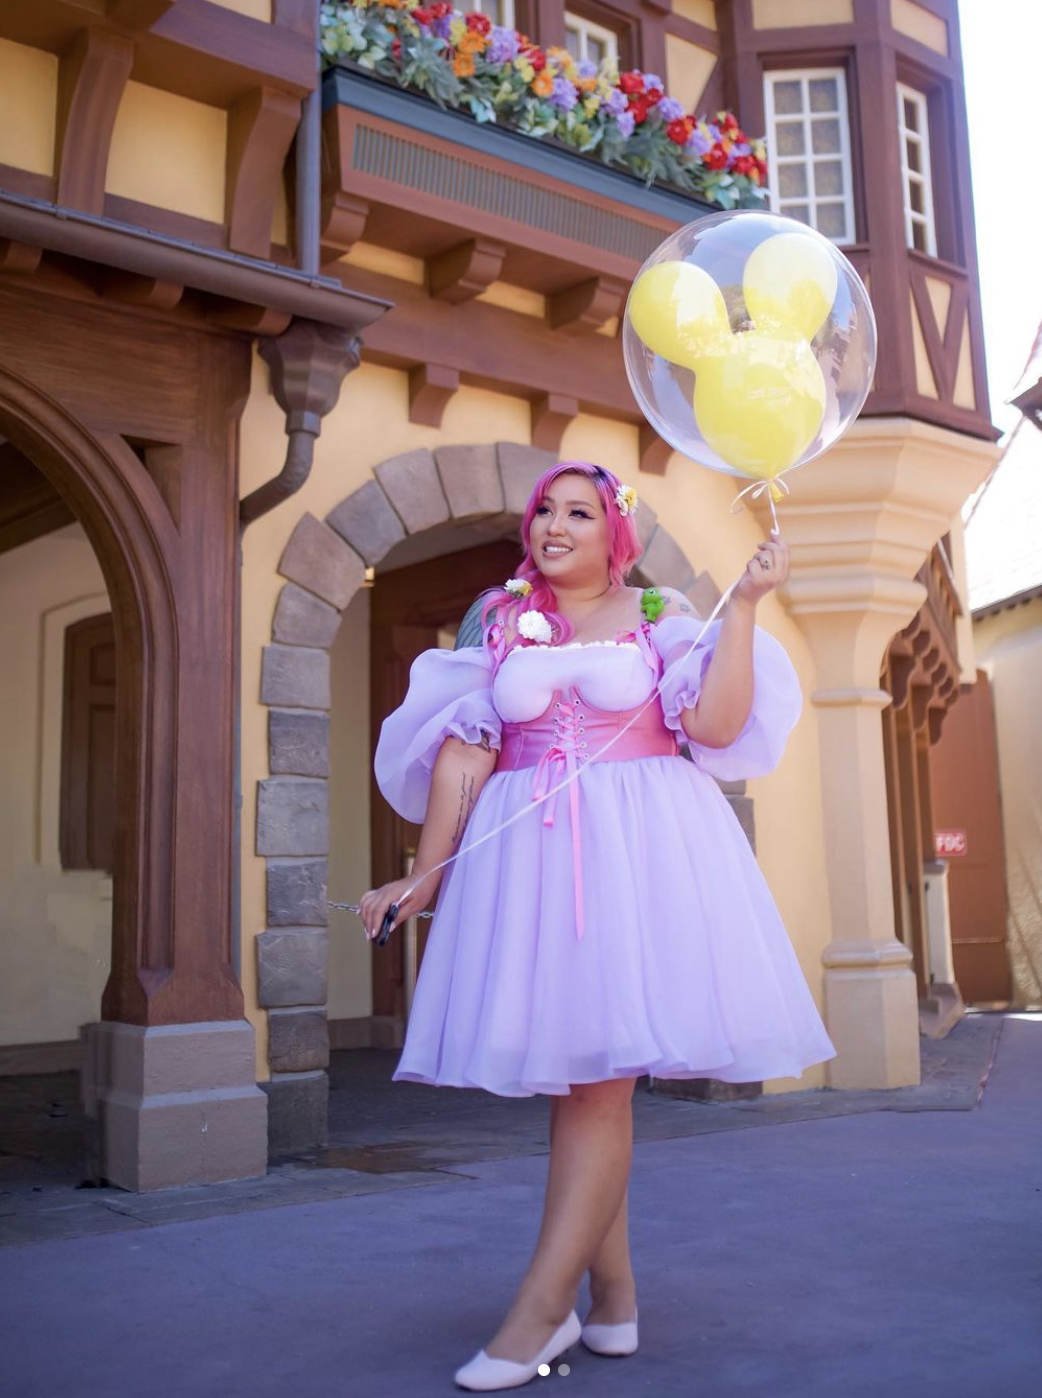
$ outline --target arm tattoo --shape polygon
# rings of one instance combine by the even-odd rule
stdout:
[[[491,751],[490,733],[487,730],[481,729],[481,736],[479,745],[483,751],[487,752]]]
[[[452,839],[453,847],[457,844],[461,837],[474,805],[475,800],[474,791],[474,779],[473,775],[462,774],[459,807],[456,826]]]
[[[693,613],[693,607],[686,601],[682,601],[678,603],[678,607],[681,612],[688,613]]]

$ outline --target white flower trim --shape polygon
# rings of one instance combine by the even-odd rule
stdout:
[[[506,591],[512,596],[518,599],[526,598],[532,591],[532,585],[528,580],[517,578],[512,578],[507,580],[503,586]]]
[[[624,516],[635,512],[638,507],[639,499],[636,490],[630,485],[620,484],[615,497],[615,502],[620,512]]]
[[[542,612],[535,610],[528,610],[520,614],[517,623],[519,633],[523,637],[541,644],[549,644],[552,638],[552,630],[549,622]]]

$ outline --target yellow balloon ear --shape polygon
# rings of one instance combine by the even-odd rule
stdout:
[[[829,252],[810,236],[799,233],[784,233],[767,238],[755,248],[747,260],[743,277],[743,290],[747,311],[757,330],[795,338],[812,339],[831,313],[838,285],[838,273]]]
[[[752,329],[735,337],[729,351],[703,358],[698,365],[693,403],[697,424],[707,444],[722,460],[751,477],[770,479],[797,463],[822,428],[828,391],[819,365],[806,340],[780,339]]]
[[[654,265],[639,276],[631,291],[627,311],[636,334],[652,352],[676,364],[692,367],[695,360],[718,347],[723,340],[730,340],[731,334],[726,306],[720,288],[704,269],[682,261],[669,261]]]

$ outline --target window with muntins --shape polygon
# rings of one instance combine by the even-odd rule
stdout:
[[[902,196],[906,245],[930,256],[937,256],[936,228],[933,208],[927,99],[925,94],[903,84],[897,84],[898,121],[901,164]]]
[[[855,242],[853,190],[846,80],[842,67],[799,70],[769,70],[763,75],[769,175],[768,180],[771,210],[803,221],[839,245]]]
[[[494,25],[511,29],[516,28],[514,0],[471,0],[467,8],[472,11],[476,11],[487,16]]]
[[[618,59],[619,53],[618,35],[613,31],[573,12],[565,11],[565,42],[568,50],[576,61],[588,60],[598,65],[607,58]]]

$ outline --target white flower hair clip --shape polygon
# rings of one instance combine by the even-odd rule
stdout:
[[[530,595],[533,589],[531,583],[524,579],[516,578],[510,578],[504,584],[504,589],[512,596],[518,599],[522,599]]]
[[[624,516],[636,511],[639,503],[639,499],[636,490],[631,486],[620,484],[615,497],[615,502],[620,512]]]
[[[522,637],[540,644],[549,644],[552,639],[552,629],[550,623],[543,613],[537,610],[528,610],[520,614],[517,623],[518,631]]]

